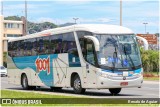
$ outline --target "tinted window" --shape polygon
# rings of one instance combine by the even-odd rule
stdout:
[[[31,46],[30,47],[31,51],[30,49],[31,52],[31,55],[34,56],[38,54],[37,51],[37,41],[34,37],[34,39],[30,39]]]
[[[8,47],[8,55],[12,57],[13,57],[13,49],[14,51],[13,46],[13,42],[9,42]]]
[[[17,56],[17,42],[16,41],[12,43],[13,48],[12,46],[13,51],[12,49],[12,55],[13,57]]]
[[[17,42],[19,43],[16,45],[18,45],[17,52],[17,56],[23,56],[24,54],[24,41],[22,40]]]
[[[90,32],[86,31],[78,31],[76,32],[79,39],[82,38],[87,35],[91,35],[89,36],[94,35]]]
[[[47,54],[51,51],[49,51],[50,47],[50,39],[47,35],[47,37],[43,37],[43,41],[44,45],[43,48],[44,46],[44,53],[42,54]]]
[[[95,61],[94,50],[94,45],[92,41],[91,40],[87,40],[86,47],[86,51],[85,58],[86,56],[86,61],[94,65],[95,65]]]
[[[85,39],[84,36],[89,35],[94,35],[90,32],[86,31],[78,31],[76,32],[78,37],[79,41],[81,47],[82,53],[84,53],[85,49],[85,45],[84,47],[85,44],[85,40],[84,42]],[[85,54],[83,54],[83,55],[84,55]]]
[[[38,43],[37,50],[38,54],[44,54],[45,52],[44,48],[44,44],[43,37],[39,38],[37,38],[37,45]]]
[[[31,47],[32,49],[31,44],[31,40],[29,39],[27,40],[25,40],[24,43],[24,56],[31,56]]]
[[[51,42],[50,47],[50,53],[54,53],[52,54],[57,53],[61,53],[62,51],[62,35],[54,35],[50,37]]]
[[[65,33],[67,34],[63,34],[63,42],[62,46],[63,52],[64,53],[70,52],[76,50],[76,44],[75,39],[73,33]]]

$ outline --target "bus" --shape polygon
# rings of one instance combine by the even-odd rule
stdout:
[[[122,88],[135,87],[140,88],[143,82],[143,71],[139,48],[138,46],[136,37],[133,31],[125,27],[115,25],[97,24],[78,24],[70,26],[55,28],[53,29],[45,30],[41,32],[20,37],[13,39],[8,42],[8,82],[12,84],[22,85],[23,89],[34,89],[37,87],[41,87],[46,86],[56,91],[65,88],[73,88],[74,92],[79,94],[84,93],[86,89],[109,89],[111,94],[118,94]]]

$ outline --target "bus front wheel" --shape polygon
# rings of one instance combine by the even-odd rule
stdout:
[[[36,86],[29,86],[28,83],[28,79],[26,75],[24,73],[22,76],[21,82],[21,86],[22,84],[23,89],[27,90],[30,89],[36,89]]]
[[[120,94],[121,88],[110,88],[109,90],[112,95],[117,95],[119,92]]]
[[[85,92],[85,89],[83,87],[82,89],[81,82],[79,75],[75,75],[73,81],[73,88],[75,93],[77,94],[81,94]]]

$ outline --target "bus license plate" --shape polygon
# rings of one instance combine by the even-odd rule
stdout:
[[[128,76],[128,72],[123,72],[123,76]]]
[[[120,86],[127,86],[128,84],[128,82],[122,82],[121,81]]]

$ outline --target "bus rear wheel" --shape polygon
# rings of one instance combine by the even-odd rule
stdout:
[[[28,83],[28,79],[26,75],[24,75],[26,74],[22,75],[21,84],[23,88],[23,89],[27,90],[32,89],[36,89],[36,86],[29,86]]]
[[[81,94],[85,92],[85,89],[83,87],[82,89],[81,82],[79,75],[75,75],[73,81],[73,88],[75,93],[77,94]]]
[[[109,90],[112,95],[117,95],[119,92],[120,94],[121,88],[110,88]]]

